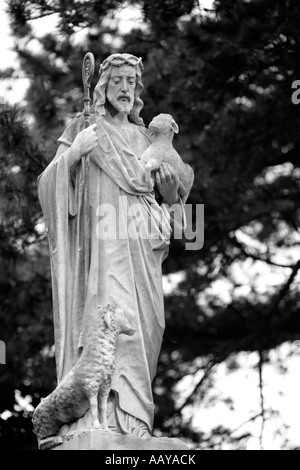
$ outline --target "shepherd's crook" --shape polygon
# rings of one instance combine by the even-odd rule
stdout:
[[[87,289],[87,281],[89,266],[90,243],[89,198],[89,157],[88,155],[82,159],[82,170],[84,185],[83,203],[84,217],[84,253],[85,275],[86,273],[85,284]],[[88,52],[83,59],[82,70],[82,76],[84,91],[84,95],[83,99],[84,103],[84,114],[85,128],[89,127],[90,123],[90,104],[91,100],[90,95],[90,87],[92,78],[94,74],[95,64],[94,55],[90,52]]]

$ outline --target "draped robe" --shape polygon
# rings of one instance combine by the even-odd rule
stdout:
[[[73,119],[59,140],[60,146],[56,156],[38,179],[38,192],[44,216],[50,251],[57,372],[59,382],[76,362],[85,343],[85,332],[92,311],[109,302],[125,310],[131,317],[137,329],[133,336],[119,335],[116,352],[116,366],[112,382],[112,390],[116,392],[123,415],[131,416],[143,422],[151,433],[153,422],[154,407],[151,386],[156,370],[165,325],[161,266],[168,252],[170,228],[167,206],[156,203],[153,191],[153,183],[145,178],[143,165],[138,159],[150,143],[146,128],[132,124],[132,133],[127,134],[97,115],[91,115],[91,124],[97,122],[98,145],[90,155],[88,176],[89,194],[88,204],[83,204],[83,176],[81,162],[75,168],[69,169],[64,153],[74,140],[78,132],[84,128],[83,117],[77,117]],[[107,237],[103,228],[105,218],[101,208],[113,207],[117,218],[117,231],[110,225],[114,219],[108,219]],[[88,213],[90,238],[88,246],[85,242],[84,222],[86,209]],[[151,237],[139,237],[141,225],[149,226],[151,221]],[[122,432],[132,432],[126,424]],[[85,261],[86,255],[89,261],[87,267]]]

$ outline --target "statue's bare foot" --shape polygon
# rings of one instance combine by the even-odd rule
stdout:
[[[103,425],[102,428],[102,430],[106,432],[110,433],[114,432],[107,426]]]
[[[92,426],[94,429],[100,429],[101,427],[101,426],[98,420],[96,421],[97,420],[93,421]]]

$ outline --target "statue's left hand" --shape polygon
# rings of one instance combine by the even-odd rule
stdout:
[[[179,178],[178,174],[174,168],[170,164],[166,163],[162,163],[160,167],[155,176],[156,183],[159,191],[162,197],[164,202],[170,206],[178,201],[179,197],[178,194],[179,182]]]

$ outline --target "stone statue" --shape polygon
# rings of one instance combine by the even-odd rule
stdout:
[[[80,113],[71,121],[60,138],[56,156],[38,179],[38,192],[43,212],[49,242],[52,278],[56,365],[59,385],[63,381],[88,348],[88,332],[93,328],[93,312],[109,304],[124,311],[136,329],[133,335],[120,335],[116,343],[115,364],[108,403],[107,420],[110,431],[145,438],[152,435],[154,408],[151,385],[155,375],[165,324],[161,266],[167,255],[172,231],[170,212],[174,204],[180,208],[184,225],[184,203],[188,195],[186,190],[183,201],[179,193],[180,179],[174,166],[162,161],[153,178],[148,175],[141,157],[151,143],[150,131],[146,129],[140,116],[143,105],[140,95],[142,91],[142,60],[130,54],[112,54],[100,65],[100,76],[94,92],[94,110],[90,118],[90,126],[85,129],[84,116]],[[59,436],[93,426],[93,415],[90,407],[83,417],[61,428]],[[164,201],[160,205],[155,198],[154,184]],[[88,155],[88,173],[80,162]],[[84,197],[84,187],[88,188],[88,201]],[[190,189],[194,174],[190,168]]]

